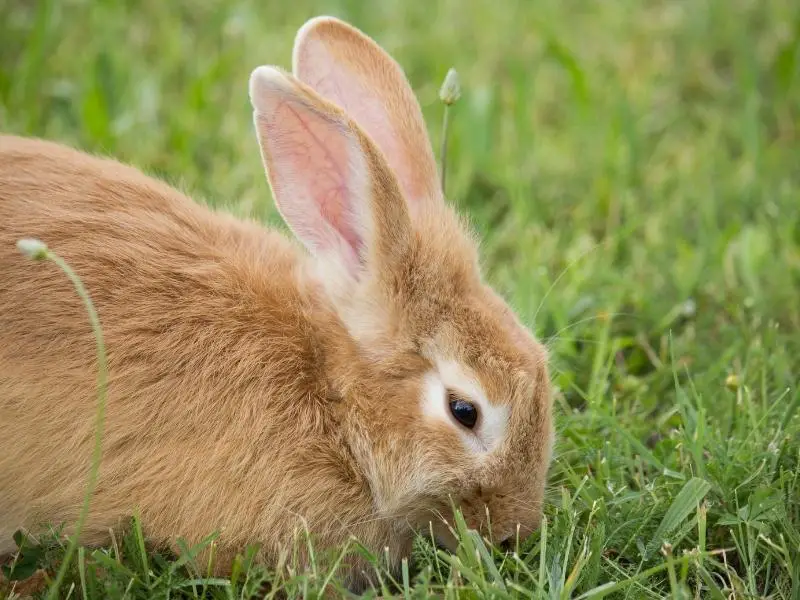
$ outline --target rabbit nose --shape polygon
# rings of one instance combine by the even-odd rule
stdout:
[[[511,552],[515,550],[515,536],[512,534],[510,534],[499,540],[497,546],[502,552],[507,553]]]

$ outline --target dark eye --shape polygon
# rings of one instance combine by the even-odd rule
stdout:
[[[463,426],[470,429],[474,428],[478,417],[478,412],[476,407],[471,403],[459,397],[451,391],[448,395],[449,407],[454,418]]]

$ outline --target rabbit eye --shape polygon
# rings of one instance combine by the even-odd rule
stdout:
[[[461,398],[452,392],[448,392],[448,397],[449,407],[452,415],[460,424],[469,429],[474,428],[478,418],[478,412],[476,407],[468,401]]]

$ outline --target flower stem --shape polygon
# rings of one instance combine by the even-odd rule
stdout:
[[[38,240],[24,240],[17,246],[33,260],[49,260],[59,267],[71,282],[83,303],[91,324],[96,344],[98,371],[97,379],[98,397],[95,424],[94,447],[83,506],[73,534],[55,580],[48,591],[47,600],[55,600],[62,582],[69,567],[72,557],[76,550],[80,533],[88,517],[90,502],[98,477],[102,453],[102,445],[107,399],[108,370],[104,339],[98,315],[87,291],[80,278],[63,259]]]
[[[441,163],[440,168],[440,173],[442,190],[443,196],[446,192],[446,164],[448,141],[449,115],[450,115],[450,105],[445,104],[444,109],[442,130],[440,158]]]

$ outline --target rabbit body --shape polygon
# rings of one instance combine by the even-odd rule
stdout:
[[[75,521],[81,506],[91,457],[97,396],[95,343],[84,308],[65,276],[52,263],[32,264],[14,249],[16,240],[26,234],[46,240],[81,276],[98,310],[108,351],[110,375],[101,475],[91,508],[86,540],[101,540],[137,507],[149,531],[205,535],[222,526],[233,544],[253,539],[254,527],[291,534],[300,502],[305,520],[333,523],[368,515],[370,501],[336,421],[343,416],[327,380],[351,375],[348,338],[316,296],[314,283],[304,277],[304,255],[281,234],[210,211],[169,187],[119,163],[93,157],[47,142],[3,136],[0,140],[0,324],[0,410],[3,432],[0,456],[0,550],[9,543],[16,526]],[[260,511],[255,523],[248,515]]]

